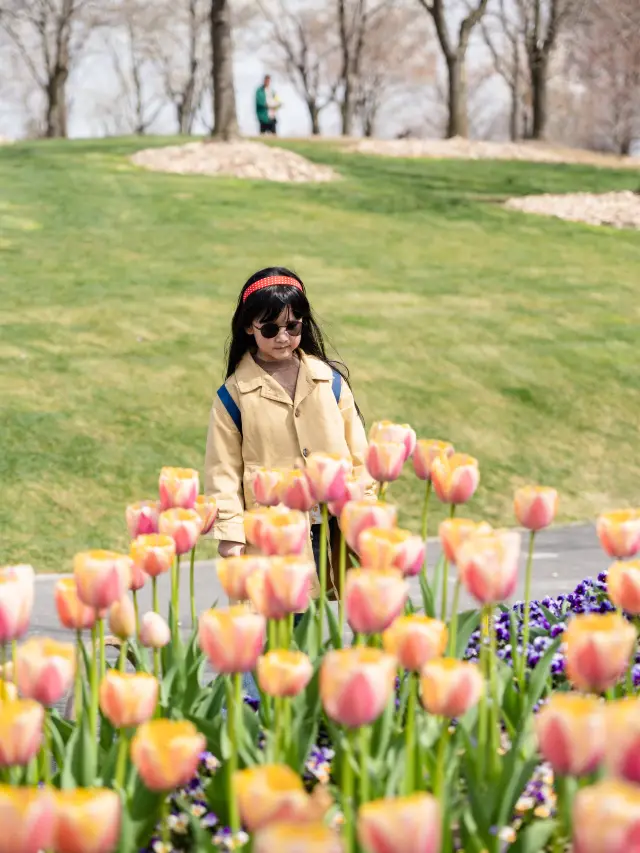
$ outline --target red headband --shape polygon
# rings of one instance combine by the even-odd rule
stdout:
[[[245,302],[253,293],[266,287],[281,285],[293,287],[302,291],[303,287],[299,281],[292,277],[275,275],[277,276],[270,276],[259,280],[250,285],[245,291],[243,295],[243,302]]]

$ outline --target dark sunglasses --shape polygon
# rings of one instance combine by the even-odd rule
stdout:
[[[285,329],[288,334],[292,337],[300,336],[302,331],[303,322],[301,319],[296,321],[292,321],[280,327],[276,322],[268,322],[261,326],[256,326],[254,323],[254,328],[258,330],[265,339],[272,339],[276,337],[281,329]]]

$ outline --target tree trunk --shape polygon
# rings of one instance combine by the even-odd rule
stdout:
[[[67,134],[66,82],[68,75],[68,70],[58,65],[54,70],[46,89],[47,102],[46,117],[46,137],[51,138],[65,138]]]
[[[448,83],[448,108],[447,139],[459,136],[464,138],[468,137],[468,121],[466,105],[466,76],[464,54],[457,53],[447,59]]]
[[[233,76],[233,54],[230,0],[212,0],[210,17],[212,52],[213,106],[214,122],[213,137],[226,141],[239,136]]]
[[[311,122],[311,131],[312,135],[316,136],[320,135],[319,114],[317,103],[312,97],[307,100],[307,105]]]
[[[341,131],[343,136],[351,136],[353,128],[353,112],[351,75],[347,74],[344,81],[344,87],[343,98],[340,106],[341,110]]]
[[[548,63],[546,57],[538,55],[531,63],[532,109],[532,123],[531,138],[535,140],[541,140],[545,138],[547,120],[548,96]]]

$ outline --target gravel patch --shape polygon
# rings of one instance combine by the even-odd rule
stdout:
[[[178,146],[142,150],[133,155],[131,159],[134,164],[150,170],[182,174],[196,174],[216,176],[230,176],[247,179],[300,183],[333,181],[339,177],[330,167],[313,163],[292,151],[251,141],[228,142],[199,142]]]
[[[628,191],[599,194],[581,193],[557,195],[545,194],[511,198],[504,204],[507,209],[542,215],[551,216],[569,221],[580,222],[592,225],[604,225],[619,229],[640,229],[640,194]]]

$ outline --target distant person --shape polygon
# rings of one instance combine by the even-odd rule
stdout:
[[[275,135],[277,132],[277,111],[281,107],[281,103],[271,87],[271,77],[266,75],[262,84],[256,91],[256,112],[260,128],[260,134],[270,133]]]

